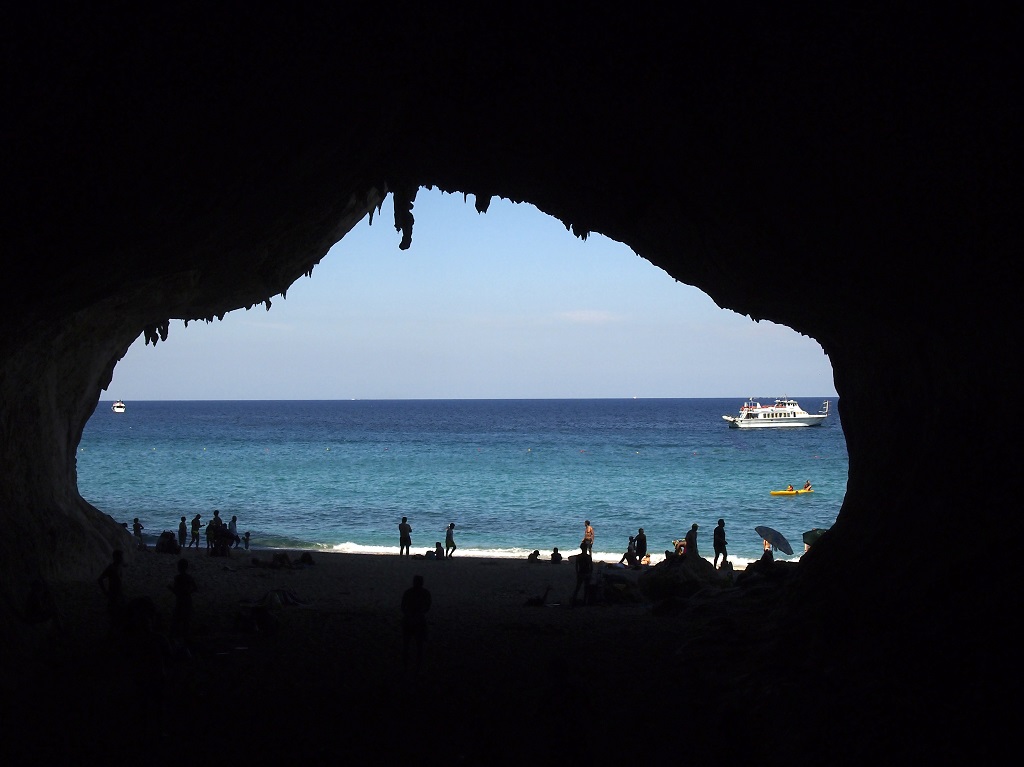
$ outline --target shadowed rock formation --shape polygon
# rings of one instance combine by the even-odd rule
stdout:
[[[38,573],[52,579],[94,577],[116,544],[130,550],[124,530],[77,492],[75,457],[80,435],[118,361],[141,333],[154,343],[166,337],[169,320],[212,321],[237,308],[269,305],[363,218],[394,194],[396,245],[415,255],[415,194],[421,186],[474,195],[482,212],[494,196],[533,203],[580,237],[596,231],[622,242],[679,280],[702,288],[723,308],[790,326],[820,342],[832,362],[850,458],[848,492],[838,521],[786,582],[779,641],[764,649],[766,657],[830,669],[829,682],[786,690],[772,709],[780,721],[794,711],[812,728],[834,725],[809,696],[842,689],[861,700],[835,728],[837,750],[858,742],[859,725],[902,737],[908,755],[944,733],[943,749],[986,746],[985,725],[951,729],[963,711],[984,711],[997,699],[1008,637],[1000,622],[1015,531],[1007,481],[1018,472],[995,409],[1005,405],[1017,327],[1006,293],[1009,269],[1020,253],[1019,163],[1018,16],[944,9],[923,14],[820,7],[804,12],[692,9],[575,15],[518,10],[500,18],[422,10],[187,11],[116,6],[10,13],[4,34],[3,300],[0,306],[0,566],[8,592]],[[987,551],[963,550],[957,531],[1000,531]],[[796,274],[814,284],[807,290],[787,287]]]

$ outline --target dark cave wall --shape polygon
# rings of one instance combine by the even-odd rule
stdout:
[[[121,7],[120,13],[78,11],[62,20],[14,14],[4,49],[11,64],[4,170],[12,198],[5,210],[4,300],[0,304],[0,515],[9,534],[0,538],[5,585],[37,570],[49,577],[92,577],[123,532],[78,496],[73,465],[78,439],[117,361],[140,332],[154,333],[170,319],[206,320],[282,293],[388,192],[404,197],[420,186],[532,202],[578,234],[605,233],[734,311],[786,324],[821,341],[833,365],[850,457],[848,495],[833,535],[802,565],[793,614],[841,628],[884,633],[887,619],[930,633],[932,616],[978,589],[973,609],[997,598],[979,582],[998,582],[1003,564],[995,560],[983,576],[937,556],[963,521],[993,527],[1009,502],[1006,485],[978,479],[1016,475],[1011,451],[994,449],[998,427],[978,416],[952,420],[930,404],[967,396],[997,399],[1011,381],[1002,328],[1016,328],[1003,271],[1021,251],[1015,196],[1014,94],[1004,65],[1012,38],[995,19],[939,13],[909,20],[866,11],[822,10],[800,20],[756,12],[723,19],[698,8],[683,28],[636,17],[487,20],[411,14],[382,21],[358,11],[299,19],[272,12],[193,18],[174,10],[157,21]],[[798,263],[814,290],[777,292],[745,276]]]

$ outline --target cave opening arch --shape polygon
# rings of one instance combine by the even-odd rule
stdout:
[[[264,311],[263,305],[229,313],[210,324],[171,325],[168,339],[151,348],[138,339],[115,370],[108,391],[130,401],[142,399],[429,399],[695,397],[727,395],[730,399],[710,417],[727,433],[721,414],[733,411],[751,389],[831,396],[831,367],[814,341],[769,322],[757,323],[718,308],[702,292],[679,283],[623,245],[594,234],[584,241],[569,234],[561,223],[530,207],[496,199],[485,214],[475,212],[472,199],[422,189],[416,197],[416,235],[409,251],[400,251],[390,224],[390,206],[387,199],[371,224],[367,218],[329,251],[308,277],[300,277]],[[760,273],[798,284],[814,279],[814,265],[792,264],[779,274],[769,267]],[[831,525],[841,504],[846,482],[825,484],[822,476],[818,489],[833,495],[820,524]],[[425,368],[396,369],[394,360],[409,357],[423,363],[424,352],[440,376]],[[187,343],[193,334],[200,338],[196,355],[166,353]],[[571,350],[578,370],[554,368]],[[479,337],[459,334],[459,326],[479,324]],[[156,397],[141,396],[133,387],[162,387]],[[135,378],[119,378],[118,371],[130,360]],[[560,382],[555,388],[528,389],[551,380]],[[435,326],[433,314],[456,315]],[[83,488],[82,459],[94,454],[79,455],[79,486]],[[279,337],[276,345],[261,343],[269,335]],[[490,377],[472,380],[482,366]],[[107,513],[118,513],[84,493]],[[411,337],[390,342],[383,334]],[[364,301],[356,299],[364,290],[374,293]],[[276,371],[287,371],[283,381],[275,380]],[[841,434],[837,415],[829,422]],[[672,541],[668,530],[659,546]],[[400,313],[406,322],[391,325]],[[583,389],[597,381],[603,388]],[[155,365],[152,375],[140,368]]]

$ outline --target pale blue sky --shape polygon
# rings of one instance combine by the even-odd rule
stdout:
[[[528,206],[495,199],[486,214],[477,214],[472,199],[423,189],[417,195],[412,247],[401,252],[389,198],[380,214],[362,222],[327,254],[309,278],[302,277],[266,309],[237,310],[214,324],[172,322],[168,340],[147,348],[139,338],[116,368],[104,399],[147,400],[200,399],[339,399],[713,397],[836,396],[830,363],[817,342],[786,327],[721,309],[701,291],[678,282],[622,245],[597,234],[581,242],[558,221]],[[813,264],[793,265],[813,279]]]

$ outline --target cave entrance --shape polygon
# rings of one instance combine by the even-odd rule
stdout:
[[[169,338],[154,348],[137,341],[116,368],[108,393],[127,402],[126,412],[113,419],[109,403],[100,404],[84,435],[78,461],[82,496],[120,521],[152,513],[147,529],[153,535],[216,508],[266,546],[341,545],[388,550],[399,516],[412,514],[427,533],[416,546],[431,547],[455,513],[466,530],[466,549],[505,553],[522,547],[570,549],[578,544],[576,527],[589,515],[604,521],[604,553],[625,550],[628,535],[642,525],[657,556],[696,521],[704,532],[703,552],[710,555],[711,530],[720,514],[737,527],[733,552],[744,561],[759,555],[755,524],[783,527],[799,557],[802,531],[831,526],[844,497],[849,459],[836,415],[826,429],[798,429],[805,434],[738,435],[723,422],[751,395],[806,397],[803,407],[815,413],[824,398],[836,399],[829,362],[816,342],[782,326],[721,310],[701,291],[678,282],[621,244],[595,234],[583,242],[531,206],[495,200],[485,215],[460,196],[422,189],[416,199],[412,248],[400,251],[389,199],[378,216],[361,223],[330,251],[308,279],[300,279],[266,311],[262,307],[229,313],[220,323],[172,323]],[[367,433],[352,437],[317,423],[331,407],[314,402],[428,401],[427,409],[443,401],[561,401],[571,414],[543,434],[508,423],[528,416],[510,412],[482,426],[459,422],[457,439],[431,429],[449,416],[402,410],[390,426],[352,416]],[[800,508],[780,506],[768,491],[811,480],[821,495]],[[210,402],[304,401],[266,421],[255,405],[226,412]],[[183,401],[177,414],[160,413],[175,432],[195,428],[180,440],[148,432],[159,419],[152,402]],[[641,403],[646,432],[619,433],[621,403]],[[537,535],[528,541],[504,530],[488,539],[485,530],[500,530],[510,514],[529,516]],[[115,451],[127,451],[141,468],[137,480],[111,480],[104,466],[126,460]],[[279,439],[265,429],[287,430],[307,422],[312,434]],[[553,460],[536,476],[517,475],[526,460]],[[585,413],[573,402],[606,401],[607,412]],[[547,503],[560,507],[558,520],[537,510]],[[402,430],[415,421],[420,431],[411,437]],[[321,535],[325,518],[333,521],[331,535]],[[487,506],[486,519],[467,520]],[[564,487],[559,476],[580,484]]]

